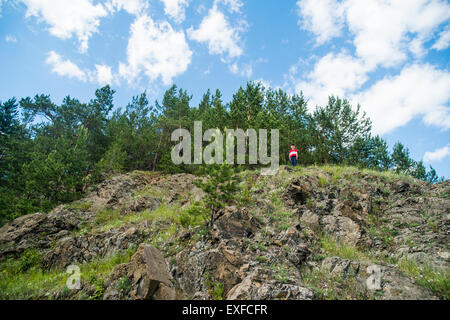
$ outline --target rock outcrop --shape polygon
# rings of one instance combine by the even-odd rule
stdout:
[[[21,217],[0,228],[0,263],[9,259],[19,259],[30,249],[37,250],[42,257],[39,267],[45,272],[64,269],[70,265],[83,265],[94,261],[127,255],[126,263],[115,264],[102,281],[84,282],[80,293],[105,299],[293,299],[297,300],[330,298],[357,299],[448,299],[449,251],[450,215],[450,181],[430,185],[411,178],[360,171],[353,169],[289,168],[283,167],[276,175],[264,177],[256,172],[247,172],[242,186],[246,187],[245,200],[237,194],[233,205],[225,206],[213,218],[212,228],[207,229],[204,224],[182,224],[183,218],[192,204],[202,200],[204,193],[194,185],[195,176],[188,174],[164,175],[158,173],[136,172],[117,175],[92,188],[86,197],[74,203],[59,206],[47,214],[37,213]],[[54,298],[78,298],[75,292],[55,294]]]
[[[65,268],[71,264],[80,264],[91,261],[99,257],[109,257],[119,253],[123,253],[132,248],[146,239],[146,235],[134,227],[129,228],[120,228],[113,230],[95,234],[90,234],[73,237],[69,236],[63,238],[56,242],[55,246],[44,255],[42,263],[45,269],[58,268]]]

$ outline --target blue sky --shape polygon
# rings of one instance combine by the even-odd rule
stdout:
[[[302,0],[298,1],[252,0],[101,0],[0,0],[0,100],[49,93],[55,103],[60,103],[67,94],[84,101],[91,99],[96,88],[109,83],[116,90],[115,107],[124,107],[133,97],[146,89],[151,101],[160,100],[165,90],[175,83],[193,95],[192,104],[196,105],[208,88],[222,90],[224,101],[229,101],[237,88],[250,80],[261,81],[265,86],[279,87],[291,93],[304,92],[312,111],[316,105],[324,105],[329,94],[348,98],[355,107],[359,103],[373,121],[374,132],[382,135],[392,147],[396,141],[402,141],[410,150],[412,157],[434,167],[440,175],[450,176],[450,23],[450,3],[444,0]]]

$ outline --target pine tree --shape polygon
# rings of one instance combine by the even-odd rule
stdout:
[[[235,193],[239,190],[238,184],[240,181],[240,177],[236,173],[232,165],[224,164],[221,165],[211,164],[206,167],[207,176],[206,181],[199,180],[194,183],[206,193],[204,201],[210,212],[210,216],[208,224],[208,227],[212,227],[215,218],[219,210],[228,204],[234,199]]]
[[[357,139],[367,139],[370,133],[371,127],[371,121],[367,118],[364,112],[361,116],[359,104],[354,111],[346,99],[342,100],[338,97],[330,96],[329,101],[326,107],[319,107],[314,113],[314,124],[312,128],[315,132],[314,136],[317,137],[316,143],[317,143],[319,152],[323,162],[339,163],[343,163],[347,157],[351,147]]]
[[[409,149],[404,147],[403,143],[397,142],[394,146],[392,156],[392,163],[396,172],[398,173],[402,173],[409,174],[412,170],[413,162],[409,155]]]

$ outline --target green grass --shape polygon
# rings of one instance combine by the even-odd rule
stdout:
[[[374,298],[373,293],[372,295],[362,286],[358,283],[355,277],[346,277],[341,274],[333,273],[322,268],[310,270],[304,269],[302,273],[302,279],[301,277],[302,284],[313,289],[316,293],[316,298],[323,300],[365,300]]]
[[[14,300],[31,299],[52,299],[59,292],[64,292],[66,296],[71,296],[74,298],[82,297],[84,293],[80,292],[73,296],[71,290],[66,287],[66,281],[70,275],[64,270],[53,270],[45,271],[40,268],[38,260],[34,262],[25,272],[21,267],[24,257],[20,259],[10,259],[0,264],[0,299],[5,300],[16,299]],[[128,262],[136,250],[131,249],[122,255],[118,254],[112,257],[99,259],[80,266],[81,274],[81,281],[95,287],[94,295],[85,297],[89,299],[99,299],[103,296],[104,282],[112,271],[115,266],[119,264]]]
[[[416,283],[421,286],[431,290],[438,296],[445,299],[450,299],[450,271],[436,268],[427,263],[420,263],[416,261],[408,259],[403,259],[397,260],[392,258],[388,259],[369,251],[364,251],[354,246],[339,242],[334,237],[327,235],[321,235],[320,238],[321,247],[331,256],[336,256],[355,261],[368,261],[379,264],[383,264],[385,263],[393,265],[407,276],[415,280]],[[319,274],[311,274],[307,276],[310,278],[323,276],[323,271],[314,271]]]
[[[224,293],[224,284],[219,282],[211,282],[211,276],[209,272],[209,270],[205,270],[204,275],[204,281],[206,288],[207,288],[210,295],[213,300],[222,300],[224,299],[223,295]]]
[[[346,259],[357,261],[375,261],[376,257],[369,252],[364,252],[360,249],[355,246],[344,243],[337,240],[332,236],[324,234],[319,236],[320,240],[321,248],[328,252],[332,256],[337,256]]]
[[[69,204],[65,205],[65,207],[72,209],[83,211],[87,211],[92,207],[92,203],[90,202],[80,201],[76,201]]]
[[[319,184],[323,187],[327,185],[328,183],[327,179],[325,177],[321,176],[319,176]]]
[[[134,224],[146,221],[153,223],[159,223],[183,225],[185,227],[201,225],[206,219],[202,213],[203,207],[197,203],[186,209],[182,209],[177,205],[168,205],[164,203],[154,210],[145,210],[141,212],[135,212],[125,215],[120,215],[120,210],[108,209],[100,210],[97,215],[93,223],[78,231],[77,234],[85,234],[89,232],[102,232],[117,228],[127,224]]]
[[[278,264],[271,266],[271,267],[274,277],[277,282],[283,283],[287,283],[289,280],[289,274],[291,271],[291,267],[285,264]]]
[[[410,183],[414,184],[415,180],[414,178],[408,175],[397,173],[391,170],[384,171],[380,171],[364,168],[360,168],[352,166],[338,165],[321,165],[317,166],[310,166],[306,167],[306,171],[325,171],[329,173],[332,177],[332,181],[339,181],[342,177],[352,181],[356,174],[368,175],[372,175],[381,179],[387,182],[391,182],[399,180],[405,180]]]
[[[285,230],[289,228],[289,226],[293,224],[295,219],[295,215],[286,207],[281,197],[273,195],[271,195],[269,199],[271,203],[272,210],[268,211],[266,215],[270,218],[271,221],[275,223],[277,229],[281,230]]]
[[[401,259],[398,263],[398,267],[405,275],[414,279],[417,284],[421,286],[429,289],[442,298],[449,300],[450,298],[450,272],[448,269],[442,270],[433,267],[428,263],[418,263],[417,261],[405,259]]]

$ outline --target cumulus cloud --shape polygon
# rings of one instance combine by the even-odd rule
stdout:
[[[57,74],[61,76],[66,76],[70,78],[74,78],[84,82],[86,82],[87,78],[86,73],[82,70],[75,64],[69,60],[65,60],[58,54],[54,51],[50,51],[46,60],[46,63],[52,66],[52,72]]]
[[[98,83],[98,84],[103,86],[106,85],[118,84],[118,82],[113,74],[111,67],[106,65],[100,65],[96,64],[95,66],[95,70],[91,72],[89,72],[90,80],[92,82]]]
[[[421,45],[430,37],[432,32],[441,24],[450,18],[450,5],[445,1],[432,0],[384,1],[376,0],[364,1],[348,0],[343,3],[346,9],[346,18],[349,29],[355,35],[354,42],[357,55],[362,58],[368,63],[390,67],[404,61],[407,57],[407,50],[412,42],[416,42],[415,47]]]
[[[102,65],[96,64],[94,70],[82,69],[77,65],[73,62],[68,59],[65,59],[60,55],[54,51],[50,51],[45,62],[53,68],[50,70],[60,76],[65,77],[76,79],[83,82],[87,82],[87,81],[101,85],[113,84],[117,84],[119,83],[112,71],[111,67],[103,64]]]
[[[302,91],[310,99],[309,106],[311,109],[317,105],[323,105],[327,103],[328,99],[328,95],[332,95],[345,96],[362,86],[368,79],[367,72],[368,68],[363,61],[345,53],[336,54],[330,53],[323,57],[315,64],[314,68],[310,73],[306,75],[304,79],[298,80],[295,79],[295,74],[299,69],[295,66],[292,67],[290,73],[291,80],[293,81],[296,92]]]
[[[343,18],[344,8],[337,0],[301,0],[297,2],[297,4],[299,10],[299,14],[301,18],[298,22],[301,27],[314,33],[318,44],[322,44],[336,36],[340,36],[344,23],[344,16]]]
[[[432,47],[433,49],[440,50],[444,50],[448,48],[450,44],[450,26],[446,26],[448,27],[439,34],[439,38]]]
[[[303,29],[310,31],[315,34],[317,43],[321,44],[333,38],[341,35],[342,28],[346,26],[353,36],[353,43],[355,47],[357,56],[373,66],[381,65],[387,67],[394,66],[406,60],[409,49],[415,54],[421,54],[423,45],[431,36],[433,31],[450,18],[450,5],[447,1],[437,0],[420,0],[398,1],[370,0],[363,1],[357,0],[299,0],[297,4],[299,11],[299,23]]]
[[[189,5],[189,1],[187,0],[161,0],[164,4],[165,9],[164,7],[165,14],[172,18],[176,23],[180,23],[184,21],[185,19],[185,10],[188,5]]]
[[[98,27],[100,23],[100,19],[108,14],[104,7],[100,4],[94,5],[91,0],[23,0],[21,1],[27,6],[26,17],[36,16],[41,21],[46,23],[50,26],[48,31],[53,35],[62,39],[70,39],[73,35],[77,37],[80,44],[80,52],[84,53],[87,51],[89,38],[98,31]]]
[[[360,103],[362,107],[367,113],[372,120],[374,125],[374,131],[381,134],[386,133],[406,124],[412,119],[417,116],[422,116],[425,123],[429,125],[433,125],[445,129],[450,129],[450,108],[446,107],[450,99],[450,72],[439,70],[428,64],[414,64],[403,69],[399,75],[392,77],[387,77],[377,82],[371,87],[365,91],[357,94],[351,97],[355,104]]]
[[[105,3],[105,7],[112,13],[116,11],[124,10],[130,14],[136,15],[140,14],[145,11],[148,7],[148,2],[145,0],[110,0]]]
[[[243,3],[239,0],[215,0],[214,3],[216,5],[221,3],[228,7],[228,11],[232,13],[237,13],[241,12],[241,8],[243,5]]]
[[[423,161],[426,162],[430,162],[435,161],[437,162],[442,160],[446,157],[450,155],[450,144],[448,144],[448,145],[436,150],[432,152],[429,151],[424,154]]]
[[[186,41],[184,31],[175,31],[167,21],[155,23],[149,16],[145,15],[137,17],[131,26],[130,37],[127,48],[127,63],[119,63],[119,74],[130,83],[136,80],[142,74],[147,75],[151,82],[160,77],[165,85],[169,85],[174,77],[185,72],[191,61],[192,53]]]
[[[199,28],[195,30],[191,27],[187,32],[190,39],[203,43],[208,43],[209,54],[216,54],[233,58],[241,56],[243,51],[240,45],[240,41],[239,28],[231,26],[224,14],[219,10],[216,4],[214,4],[200,24]]]
[[[450,93],[449,73],[445,70],[439,70],[430,65],[417,62],[413,65],[403,65],[411,55],[420,60],[427,55],[429,42],[444,23],[450,19],[450,3],[442,0],[412,0],[408,1],[370,0],[365,1],[351,0],[301,0],[297,2],[300,27],[314,33],[317,44],[322,44],[343,34],[344,29],[350,31],[345,35],[350,37],[350,42],[354,47],[354,55],[342,50],[340,54],[330,53],[318,59],[311,71],[299,75],[295,64],[285,76],[289,81],[288,86],[294,87],[296,92],[302,90],[312,106],[326,104],[328,95],[332,94],[352,98],[354,104],[359,102],[369,115],[374,123],[374,128],[377,133],[386,133],[406,124],[414,117],[420,116],[426,124],[436,126],[445,130],[450,128],[450,121],[448,104]],[[388,69],[394,67],[399,68],[400,72],[394,76],[388,76],[361,92],[363,86],[370,78],[370,74],[382,68]],[[441,33],[432,48],[439,50],[445,49],[450,41],[447,27]]]

